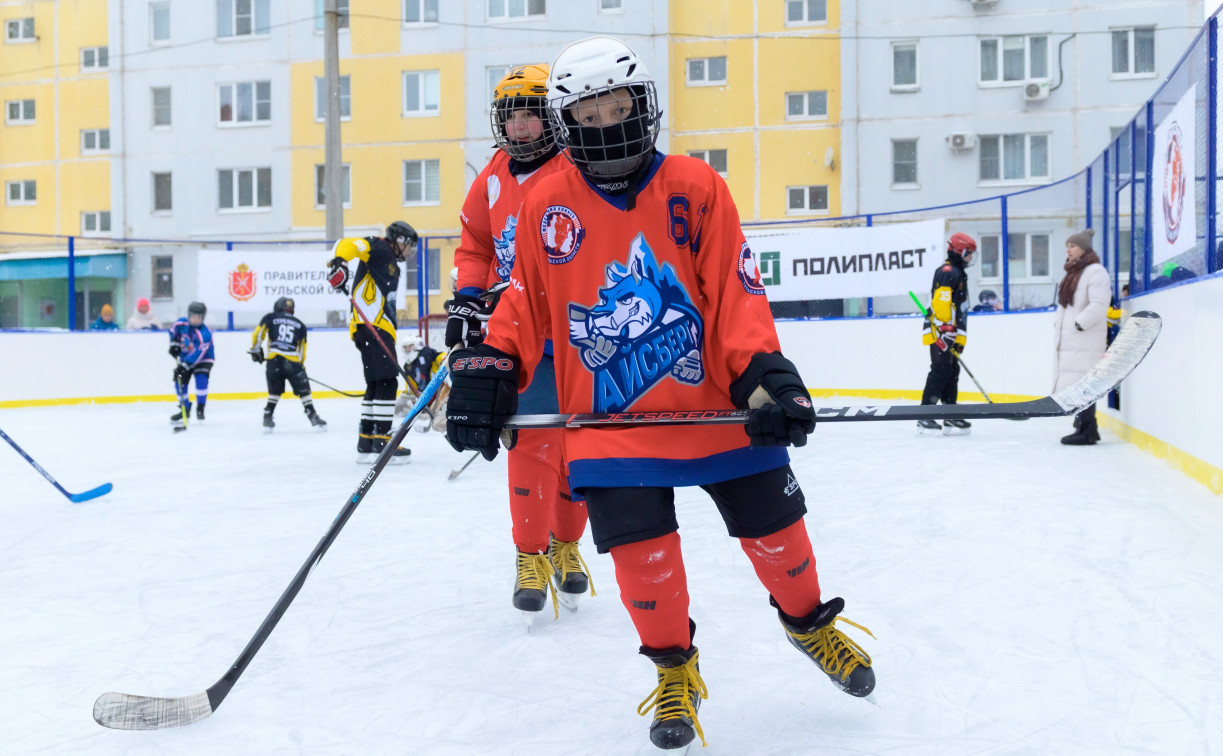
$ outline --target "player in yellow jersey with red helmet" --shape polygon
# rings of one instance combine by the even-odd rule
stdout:
[[[585,495],[596,550],[611,554],[621,595],[653,670],[650,693],[638,711],[654,711],[650,740],[663,749],[685,748],[701,731],[696,712],[707,691],[700,674],[674,502],[674,486],[701,486],[714,500],[731,536],[737,538],[777,611],[788,639],[846,693],[865,697],[875,685],[869,657],[833,625],[845,603],[839,597],[822,601],[810,540],[804,525],[805,501],[783,446],[804,444],[816,421],[810,396],[794,365],[782,355],[764,288],[726,184],[710,166],[691,157],[660,154],[654,147],[662,121],[654,82],[636,53],[620,40],[597,36],[568,45],[552,63],[548,84],[549,116],[576,169],[548,176],[526,196],[518,217],[513,272],[481,346],[452,351],[447,436],[452,445],[496,456],[500,431],[519,408],[517,386],[529,383],[543,356],[542,332],[552,329],[558,396],[562,413],[752,408],[747,426],[665,427],[565,430],[571,487]]]
[[[462,234],[455,256],[457,286],[454,298],[448,302],[447,347],[474,347],[482,341],[482,326],[494,309],[496,294],[487,302],[480,295],[508,281],[514,261],[517,215],[524,196],[544,178],[573,167],[560,154],[547,113],[547,65],[516,65],[494,88],[490,124],[499,149],[472,184],[461,212]],[[587,521],[584,502],[573,500],[567,480],[563,430],[532,430],[521,434],[517,445],[508,455],[509,496],[517,571],[512,600],[515,608],[536,613],[545,607],[549,589],[572,606],[590,584],[577,546]],[[550,330],[542,330],[543,355],[532,380],[518,400],[523,411],[550,413],[558,412]]]

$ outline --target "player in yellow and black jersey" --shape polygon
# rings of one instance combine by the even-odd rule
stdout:
[[[268,355],[266,359],[266,377],[268,389],[268,402],[264,409],[263,420],[264,433],[271,433],[274,427],[273,414],[287,381],[301,401],[305,414],[312,425],[319,431],[325,431],[327,424],[319,416],[313,404],[309,382],[304,365],[307,343],[307,327],[294,316],[295,303],[292,298],[281,297],[276,302],[272,312],[263,317],[253,333],[252,346],[248,352],[256,363],[265,363],[261,342],[266,338],[268,342]]]
[[[389,440],[397,388],[398,366],[394,357],[396,336],[396,295],[403,261],[408,250],[415,250],[419,235],[404,221],[395,221],[387,227],[385,237],[352,237],[336,241],[328,266],[328,280],[333,289],[350,294],[352,310],[349,325],[350,334],[361,355],[366,383],[358,440],[358,463],[371,463]],[[402,447],[389,462],[406,462],[410,451]],[[350,290],[348,286],[350,278],[349,263],[354,260],[358,261]]]
[[[949,240],[946,260],[936,271],[932,282],[930,314],[923,322],[923,344],[929,345],[931,366],[922,395],[922,404],[956,404],[960,369],[958,357],[966,345],[966,322],[963,306],[968,297],[966,269],[974,263],[977,243],[966,233],[954,233]],[[926,434],[941,432],[946,435],[964,435],[970,432],[971,423],[961,419],[948,419],[942,427],[937,420],[918,420],[919,433]]]

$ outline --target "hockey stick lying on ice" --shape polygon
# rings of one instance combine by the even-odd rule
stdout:
[[[160,729],[194,723],[211,715],[220,705],[271,633],[304,584],[311,571],[325,554],[408,432],[420,410],[413,410],[400,425],[346,503],[242,652],[224,675],[206,691],[178,698],[159,698],[107,692],[96,699],[92,715],[99,724],[113,729],[140,730]],[[434,395],[445,379],[449,369],[444,365],[421,393],[427,399]]]
[[[38,464],[11,438],[0,429],[0,436],[12,446],[18,453],[61,493],[71,501],[77,503],[93,499],[109,493],[113,488],[112,484],[108,482],[84,492],[75,494],[69,492],[65,489],[46,471]]]
[[[447,480],[453,480],[460,476],[465,469],[480,456],[480,452],[475,452],[461,467],[451,471]]]
[[[1044,417],[1061,416],[1077,413],[1102,398],[1134,370],[1152,347],[1161,329],[1161,318],[1152,311],[1133,313],[1103,357],[1074,384],[1050,396],[1028,401],[1011,403],[938,405],[870,405],[815,408],[817,422],[895,421],[958,418],[971,419]],[[712,410],[572,414],[546,414],[513,416],[506,425],[506,429],[563,428],[601,426],[745,424],[751,410],[739,409]]]
[[[990,397],[981,384],[969,368],[967,364],[957,350],[950,348],[953,357],[959,364],[977,387],[985,399],[987,403],[992,404],[996,403]],[[930,330],[935,339],[938,340],[939,336],[935,328],[933,316],[930,310],[923,306],[917,296],[912,291],[908,291],[909,295],[922,314],[930,320]],[[1007,418],[1013,420],[1028,420],[1027,416],[1020,416]]]

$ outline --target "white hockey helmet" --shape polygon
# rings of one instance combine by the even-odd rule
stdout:
[[[559,144],[568,150],[567,155],[581,172],[596,182],[624,179],[632,175],[652,152],[659,132],[661,115],[657,102],[655,83],[637,54],[623,41],[608,36],[595,36],[569,44],[557,56],[551,65],[548,81],[548,102]],[[593,98],[595,105],[616,98],[612,93],[625,94],[625,89],[632,102],[632,112],[616,122],[582,126],[574,117],[570,107]]]

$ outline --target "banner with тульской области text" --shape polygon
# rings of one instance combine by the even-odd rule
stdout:
[[[784,231],[744,230],[754,254],[760,280],[770,301],[776,302],[892,296],[928,289],[935,271],[945,258],[945,220],[936,220],[846,228],[818,228]]]
[[[326,253],[299,249],[294,251],[245,249],[232,251],[201,249],[198,254],[198,296],[209,308],[219,311],[233,311],[270,312],[279,297],[292,297],[298,310],[345,310],[348,306],[347,299],[343,294],[334,292],[327,282]]]

